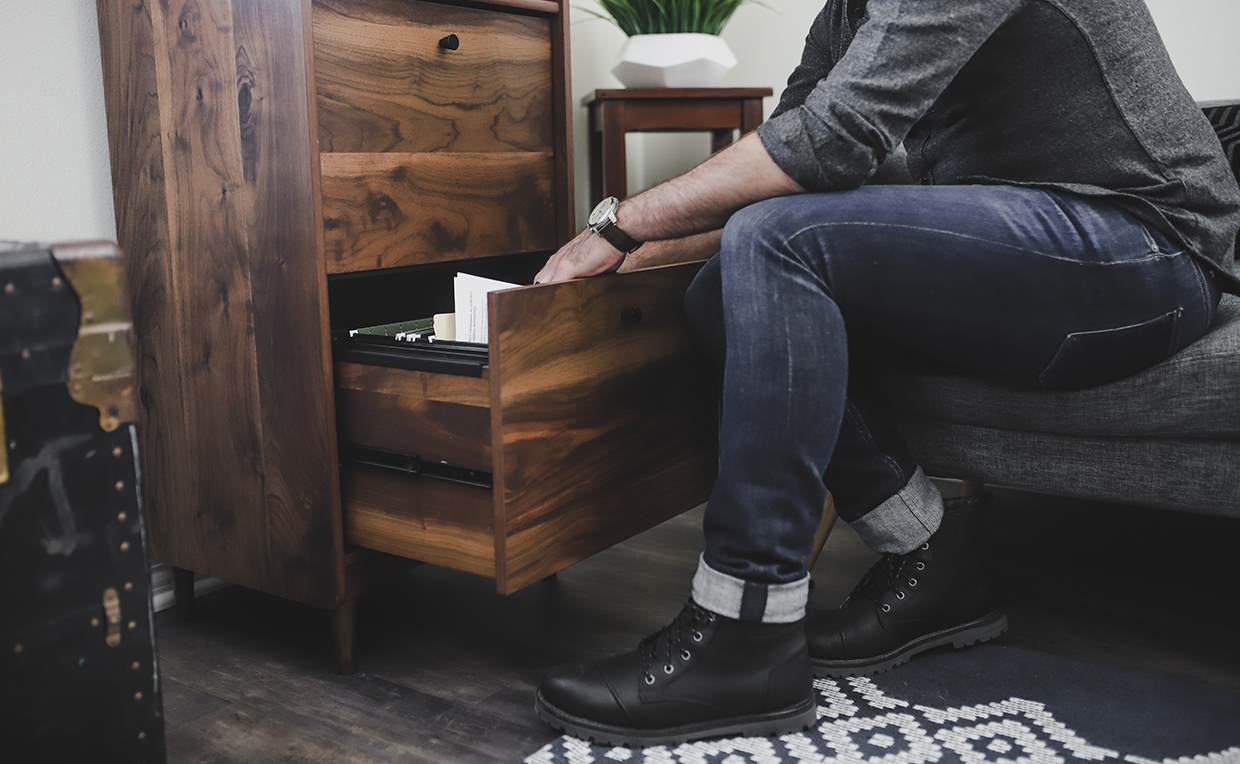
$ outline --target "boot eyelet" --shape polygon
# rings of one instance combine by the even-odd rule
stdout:
[[[901,591],[897,591],[895,592],[897,599],[901,600],[905,598],[905,593]]]
[[[924,562],[918,562],[915,567],[918,571],[924,570],[926,566]]]
[[[671,663],[664,665],[663,669],[666,674],[670,675],[674,672],[675,668]]]
[[[703,638],[703,634],[699,631],[694,631],[692,635],[693,642],[701,642]]]
[[[913,578],[909,578],[907,584],[911,587],[915,587],[917,584],[917,579]]]
[[[922,544],[920,548],[923,552],[929,549],[929,545],[928,542]]]
[[[682,650],[681,656],[682,660],[687,661],[691,659],[692,655],[689,650],[685,649],[686,650]]]
[[[890,612],[891,608],[891,605],[886,603],[882,605],[882,612],[887,613],[885,612]]]
[[[653,685],[655,682],[655,676],[647,672],[644,677],[645,683],[647,685]]]

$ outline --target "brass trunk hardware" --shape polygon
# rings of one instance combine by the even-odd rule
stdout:
[[[52,247],[54,258],[80,299],[81,311],[79,335],[70,358],[70,394],[75,401],[98,408],[102,430],[109,432],[116,430],[122,422],[136,422],[136,378],[131,348],[132,328],[124,271],[117,249],[109,243]]]
[[[119,599],[116,589],[110,588],[103,592],[103,602],[107,626],[105,642],[109,647],[118,646],[121,640],[121,613]]]

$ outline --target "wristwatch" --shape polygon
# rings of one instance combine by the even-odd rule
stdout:
[[[643,243],[634,239],[618,227],[616,213],[620,201],[615,197],[606,197],[593,210],[589,216],[587,223],[591,230],[627,255],[640,247]]]

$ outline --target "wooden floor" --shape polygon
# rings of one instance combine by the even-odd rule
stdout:
[[[180,622],[171,609],[157,617],[170,762],[518,762],[556,736],[532,712],[533,690],[547,666],[632,648],[640,638],[664,626],[683,604],[701,546],[700,511],[694,511],[514,595],[497,597],[489,580],[428,566],[419,567],[358,600],[358,673],[341,677],[333,667],[327,615],[319,611],[234,586],[200,598],[193,622]],[[1010,625],[1005,643],[1117,666],[1134,667],[1191,682],[1240,689],[1240,600],[1240,521],[997,491],[990,533],[1007,587]],[[815,571],[811,606],[835,607],[875,557],[845,525],[838,525]]]

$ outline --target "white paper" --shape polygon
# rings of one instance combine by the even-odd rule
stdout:
[[[434,314],[433,318],[434,334],[435,339],[448,340],[456,340],[455,317],[455,313],[443,313],[441,314]]]
[[[488,292],[515,287],[519,285],[462,273],[458,273],[454,280],[456,339],[462,341],[486,343],[489,339],[487,296]]]

